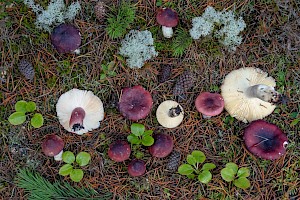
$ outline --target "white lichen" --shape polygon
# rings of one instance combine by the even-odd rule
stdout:
[[[239,36],[240,32],[244,30],[246,26],[245,22],[241,17],[236,20],[234,15],[232,11],[225,11],[219,12],[214,9],[215,8],[208,6],[202,16],[193,18],[192,23],[193,27],[190,30],[190,34],[193,39],[198,39],[203,36],[206,36],[210,34],[219,39],[219,42],[225,46],[231,51],[235,51],[237,46],[241,44],[242,40],[242,36]]]
[[[120,55],[127,57],[126,61],[129,67],[132,68],[141,68],[144,64],[144,62],[158,55],[158,52],[156,52],[154,46],[153,47],[154,40],[153,40],[151,32],[146,30],[146,31],[131,30],[125,37],[122,41],[121,43],[121,47],[119,50]]]
[[[65,5],[64,0],[51,0],[46,10],[39,5],[35,4],[34,0],[24,0],[24,4],[26,5],[34,11],[36,15],[36,20],[35,24],[37,28],[45,30],[50,32],[52,28],[53,27],[63,23],[67,21],[70,21],[74,19],[81,7],[79,2],[74,2],[68,7]]]

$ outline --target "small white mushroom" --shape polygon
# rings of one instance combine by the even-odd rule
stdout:
[[[224,100],[225,108],[230,115],[246,123],[254,120],[261,119],[267,116],[272,113],[276,106],[275,107],[274,103],[279,102],[282,96],[277,92],[275,90],[276,82],[272,77],[268,77],[268,74],[257,68],[249,67],[237,69],[231,72],[226,76],[222,86],[221,87],[221,94]]]
[[[177,102],[170,100],[169,100],[162,102],[158,107],[156,112],[156,116],[159,123],[164,127],[169,128],[173,128],[178,126],[182,121],[184,116],[184,112],[182,106],[180,106]]]

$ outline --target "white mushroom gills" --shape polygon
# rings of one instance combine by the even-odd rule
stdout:
[[[163,37],[164,36],[166,38],[171,38],[173,35],[173,28],[172,27],[162,26]]]

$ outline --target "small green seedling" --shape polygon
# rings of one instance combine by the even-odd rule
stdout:
[[[36,110],[36,106],[35,102],[29,101],[31,102],[27,102],[22,100],[20,101],[19,101],[15,104],[15,108],[16,112],[13,113],[9,116],[8,121],[13,125],[19,125],[25,122],[26,120],[26,115],[28,112],[31,116],[33,114],[33,115],[30,122],[33,127],[35,128],[39,128],[43,125],[44,121],[43,117],[40,113],[32,113]]]
[[[131,126],[131,134],[127,138],[128,141],[132,144],[140,145],[141,144],[145,146],[149,146],[153,145],[154,141],[154,139],[152,136],[153,131],[151,130],[146,130],[145,132],[145,126],[141,124],[135,123],[134,122]]]
[[[221,175],[224,180],[228,182],[232,182],[233,180],[233,184],[237,187],[244,189],[250,187],[250,182],[246,177],[250,176],[250,172],[248,168],[247,167],[243,167],[239,169],[238,170],[238,166],[234,163],[231,162],[226,164],[226,167],[221,170]]]
[[[203,163],[206,159],[206,157],[204,153],[198,150],[196,150],[192,152],[192,153],[188,155],[186,161],[187,159],[188,164],[184,164],[180,165],[178,169],[178,173],[182,175],[186,175],[188,178],[193,179],[194,179],[196,174],[198,175],[198,180],[203,183],[206,184],[212,179],[212,175],[210,171],[211,170],[217,167],[212,163],[206,163],[202,166],[201,170],[199,165]]]
[[[107,64],[102,64],[101,66],[102,72],[101,70],[100,78],[101,80],[105,80],[107,77],[111,77],[116,76],[116,72],[114,71],[115,63],[116,62],[112,61]]]
[[[90,154],[86,152],[81,152],[77,154],[76,159],[75,156],[72,152],[68,151],[67,151],[62,154],[62,159],[66,164],[61,167],[59,171],[59,174],[63,176],[71,175],[70,176],[71,180],[72,180],[75,182],[79,182],[83,177],[84,172],[83,171],[82,169],[78,169],[74,168],[74,166],[79,165],[80,167],[88,165],[89,161],[90,163],[91,158]]]

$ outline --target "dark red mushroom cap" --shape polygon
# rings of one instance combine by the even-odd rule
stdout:
[[[125,141],[118,140],[110,145],[108,151],[108,155],[110,158],[111,159],[117,162],[121,162],[126,160],[129,159],[131,151],[130,145]]]
[[[119,102],[119,109],[121,113],[124,117],[129,119],[135,121],[146,118],[146,117],[150,112],[152,107],[153,101],[150,93],[142,87],[138,85],[130,88],[124,88],[122,91],[122,95]]]
[[[257,120],[251,122],[248,127],[245,128],[243,138],[246,146],[249,151],[255,155],[264,159],[273,160],[278,158],[286,152],[285,147],[288,141],[287,137],[280,128],[279,128],[274,124],[269,123],[263,120]]]
[[[42,151],[43,151],[45,155],[50,156],[55,156],[60,153],[63,149],[64,145],[64,143],[63,139],[58,136],[53,134],[48,134],[50,135],[47,135],[42,144]]]
[[[128,171],[129,175],[136,177],[137,176],[141,176],[145,173],[146,169],[146,166],[144,161],[136,159],[135,159],[131,161],[128,166]]]
[[[149,151],[152,156],[160,158],[163,158],[167,156],[172,152],[174,144],[173,145],[173,140],[171,136],[170,136],[166,134],[162,133],[160,134],[156,134],[153,136],[155,141],[153,145],[149,147]]]
[[[156,18],[158,23],[163,26],[169,27],[173,27],[177,26],[179,19],[178,14],[173,9],[169,8],[160,8],[158,10]]]
[[[55,28],[51,34],[51,41],[53,45],[57,50],[60,53],[68,53],[73,52],[77,49],[78,49],[81,43],[81,36],[79,30],[74,26],[70,24],[61,24]]]
[[[224,101],[221,95],[217,93],[203,92],[196,98],[195,103],[197,110],[201,113],[207,116],[214,116],[218,115],[223,111],[224,107]]]

